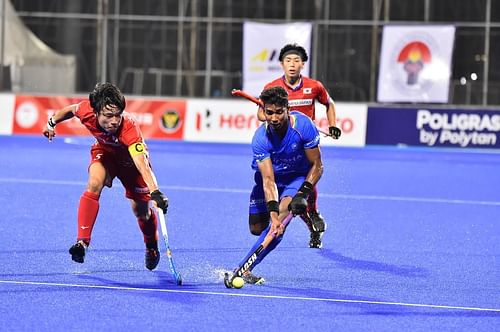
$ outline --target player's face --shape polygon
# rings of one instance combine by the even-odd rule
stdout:
[[[114,105],[105,105],[102,110],[98,113],[98,117],[97,117],[99,125],[107,132],[111,134],[115,134],[119,128],[122,120],[122,113],[119,108]]]
[[[267,122],[273,129],[278,130],[283,128],[287,125],[288,117],[288,107],[273,104],[269,104],[264,106],[264,112]]]
[[[295,54],[289,54],[284,57],[282,62],[282,66],[284,73],[287,78],[295,78],[299,76],[304,66],[304,63],[299,55]]]

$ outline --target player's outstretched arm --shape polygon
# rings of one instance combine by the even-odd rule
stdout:
[[[337,139],[341,136],[341,130],[336,125],[336,110],[334,101],[330,97],[330,101],[327,110],[327,117],[329,125],[329,133],[332,138]]]
[[[159,189],[157,181],[154,173],[150,165],[149,161],[146,147],[143,142],[138,142],[129,146],[128,149],[131,156],[136,167],[147,185],[151,195],[151,199],[156,202],[157,206],[163,210],[163,214],[167,212],[168,204],[168,199]]]
[[[51,117],[49,119],[47,123],[43,129],[43,135],[51,141],[56,136],[55,129],[56,124],[72,118],[75,114],[77,107],[76,103],[65,107],[57,112]]]

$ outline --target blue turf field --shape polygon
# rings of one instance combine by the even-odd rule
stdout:
[[[319,186],[321,211],[329,223],[322,250],[308,249],[308,231],[300,219],[293,220],[281,245],[254,270],[267,278],[264,286],[246,286],[240,290],[224,288],[222,272],[234,268],[256,239],[249,234],[247,223],[248,197],[252,184],[250,146],[149,141],[152,162],[162,189],[169,196],[171,205],[167,219],[174,258],[184,278],[184,286],[176,286],[170,274],[165,256],[155,272],[144,269],[142,237],[119,182],[102,193],[100,213],[93,234],[93,242],[83,265],[72,262],[67,251],[75,239],[77,203],[86,184],[89,138],[65,139],[58,137],[50,144],[42,137],[2,137],[0,143],[0,204],[2,208],[0,228],[0,305],[1,331],[39,331],[124,330],[215,331],[223,330],[264,331],[500,331],[500,193],[500,153],[476,151],[382,148],[323,148],[325,171]]]

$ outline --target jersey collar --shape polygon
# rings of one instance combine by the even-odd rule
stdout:
[[[292,91],[296,91],[300,90],[303,86],[303,82],[304,83],[302,75],[300,75],[299,80],[300,80],[299,84],[295,87],[293,88],[287,83],[285,75],[283,75],[282,78],[282,80],[286,88]]]

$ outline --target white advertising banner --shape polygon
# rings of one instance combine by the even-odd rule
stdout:
[[[379,102],[425,102],[448,103],[449,87],[451,72],[451,63],[455,34],[455,26],[384,26],[378,83],[378,94],[377,98]]]
[[[341,137],[337,140],[331,138],[321,134],[321,146],[328,146],[332,145],[336,146],[346,146],[361,147],[365,146],[365,142],[367,122],[367,110],[368,108],[366,104],[350,103],[335,103],[337,125],[342,131]],[[315,122],[318,129],[325,133],[329,132],[328,120],[326,114],[326,110],[323,112],[325,108],[323,105],[316,103],[316,115]]]
[[[0,94],[0,135],[11,135],[13,130],[14,106],[15,99],[15,95],[11,94]]]
[[[296,43],[305,48],[310,58],[312,23],[269,24],[250,22],[245,22],[243,29],[243,90],[254,96],[258,96],[266,84],[279,77],[283,74],[279,59],[279,53],[282,47],[291,43]],[[304,76],[309,76],[309,63],[307,62],[302,72]]]
[[[257,106],[250,102],[242,100],[237,100],[231,101],[225,100],[203,99],[188,99],[187,102],[184,140],[188,141],[203,142],[242,143],[250,143],[255,131],[261,123],[257,118]]]
[[[257,107],[251,102],[239,100],[190,99],[188,99],[186,112],[184,136],[185,141],[201,142],[244,143],[250,144],[255,131],[262,123],[257,118]],[[336,103],[337,117],[337,125],[342,131],[342,136],[338,141],[328,137],[321,137],[321,146],[364,146],[365,142],[367,115],[367,104]],[[318,128],[328,134],[328,123],[325,112],[320,111],[325,107],[318,105],[315,122]]]

